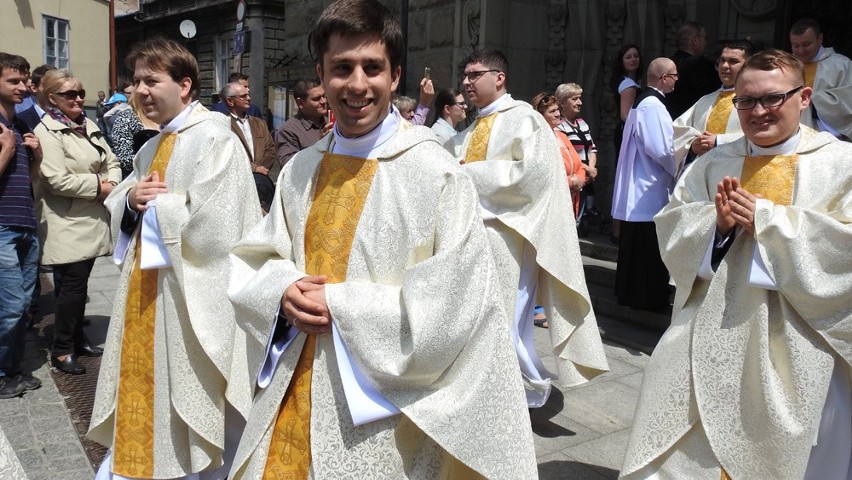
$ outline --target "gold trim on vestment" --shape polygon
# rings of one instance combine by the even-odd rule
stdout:
[[[306,222],[305,239],[305,272],[310,275],[324,275],[328,277],[327,283],[337,283],[345,280],[349,257],[355,234],[373,179],[378,167],[378,161],[327,153],[320,164],[313,202]],[[308,335],[276,419],[264,473],[264,479],[307,479],[310,467],[310,402],[312,371],[316,342],[316,335]]]
[[[753,194],[758,194],[764,198],[778,205],[790,205],[792,201],[795,181],[796,167],[798,159],[798,154],[786,156],[781,155],[775,156],[768,155],[764,156],[747,156],[744,161],[741,178],[741,183],[743,188]]]
[[[490,134],[498,112],[488,115],[477,119],[465,156],[464,163],[470,163],[485,160],[487,152]]]
[[[807,87],[813,88],[814,83],[818,64],[817,60],[816,62],[804,63],[804,85]]]
[[[733,103],[731,100],[735,93],[732,89],[731,91],[724,91],[720,92],[712,107],[708,117],[706,130],[711,133],[716,135],[726,133],[727,127],[731,113],[734,107]]]
[[[159,269],[144,270],[140,269],[141,253],[141,227],[137,233],[134,265],[130,276],[121,349],[120,370],[117,401],[113,461],[112,472],[125,477],[152,478],[154,474],[154,340]],[[161,181],[165,181],[165,172],[175,144],[176,134],[164,134],[160,141],[148,174],[157,171]]]

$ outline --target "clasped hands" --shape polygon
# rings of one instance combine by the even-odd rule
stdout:
[[[331,330],[330,317],[325,296],[325,284],[327,280],[326,276],[315,276],[309,275],[298,280],[285,289],[280,304],[284,316],[291,325],[299,330],[309,334],[318,334],[327,333]]]
[[[756,204],[757,199],[763,197],[751,193],[742,187],[738,178],[725,176],[722,181],[717,184],[717,192],[715,196],[716,218],[717,230],[720,235],[726,236],[735,226],[739,226],[753,236]]]

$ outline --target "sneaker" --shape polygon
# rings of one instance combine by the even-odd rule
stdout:
[[[34,390],[40,388],[42,384],[41,380],[28,373],[21,372],[15,375],[15,379],[22,385],[23,385],[25,390]]]
[[[20,396],[26,389],[24,385],[18,381],[18,377],[16,376],[7,375],[0,378],[0,399],[7,399]]]

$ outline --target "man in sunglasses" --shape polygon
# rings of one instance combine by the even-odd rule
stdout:
[[[622,221],[620,235],[615,291],[618,303],[636,309],[663,311],[669,304],[669,276],[659,254],[653,218],[667,203],[680,167],[674,156],[672,120],[664,105],[665,96],[672,92],[678,79],[678,71],[673,60],[661,57],[652,61],[649,65],[646,81],[648,87],[638,95],[626,119],[613,190],[612,217]]]
[[[800,112],[810,104],[811,88],[803,86],[803,63],[784,51],[768,50],[750,57],[737,78],[734,102],[745,137],[717,147],[692,164],[679,181],[670,204],[655,218],[664,259],[678,288],[672,325],[658,344],[648,366],[622,471],[624,478],[757,479],[848,479],[852,473],[852,410],[850,403],[852,312],[852,259],[847,250],[852,241],[852,177],[848,164],[852,154],[852,146],[800,124]]]
[[[549,397],[553,375],[544,368],[536,352],[533,337],[534,308],[538,305],[544,307],[560,380],[566,387],[581,384],[606,371],[608,367],[586,285],[579,248],[569,188],[555,135],[543,117],[526,103],[514,100],[507,91],[506,81],[508,61],[500,51],[486,49],[472,53],[466,63],[462,83],[465,94],[479,110],[476,122],[444,144],[462,164],[462,169],[472,178],[479,194],[480,210],[500,274],[501,294],[526,389],[528,407],[542,407]]]

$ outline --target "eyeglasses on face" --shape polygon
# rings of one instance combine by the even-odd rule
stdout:
[[[487,70],[475,71],[463,73],[461,79],[463,82],[466,78],[469,82],[474,83],[485,74],[491,72],[499,73],[501,71],[497,69],[489,69]]]
[[[79,90],[68,90],[64,92],[58,92],[54,93],[54,95],[62,97],[70,101],[76,100],[79,95],[79,99],[85,99],[86,93],[87,92],[83,89]]]
[[[738,110],[750,110],[754,108],[758,102],[765,108],[773,108],[781,106],[787,99],[804,88],[804,86],[799,86],[785,93],[772,93],[758,98],[745,96],[735,96],[732,100],[734,107]]]
[[[249,98],[251,94],[247,93],[246,94],[229,96],[228,98],[239,98],[245,100]]]
[[[670,77],[675,79],[676,81],[679,77],[679,74],[677,73],[666,73],[668,74],[664,74],[660,77],[663,78]]]

